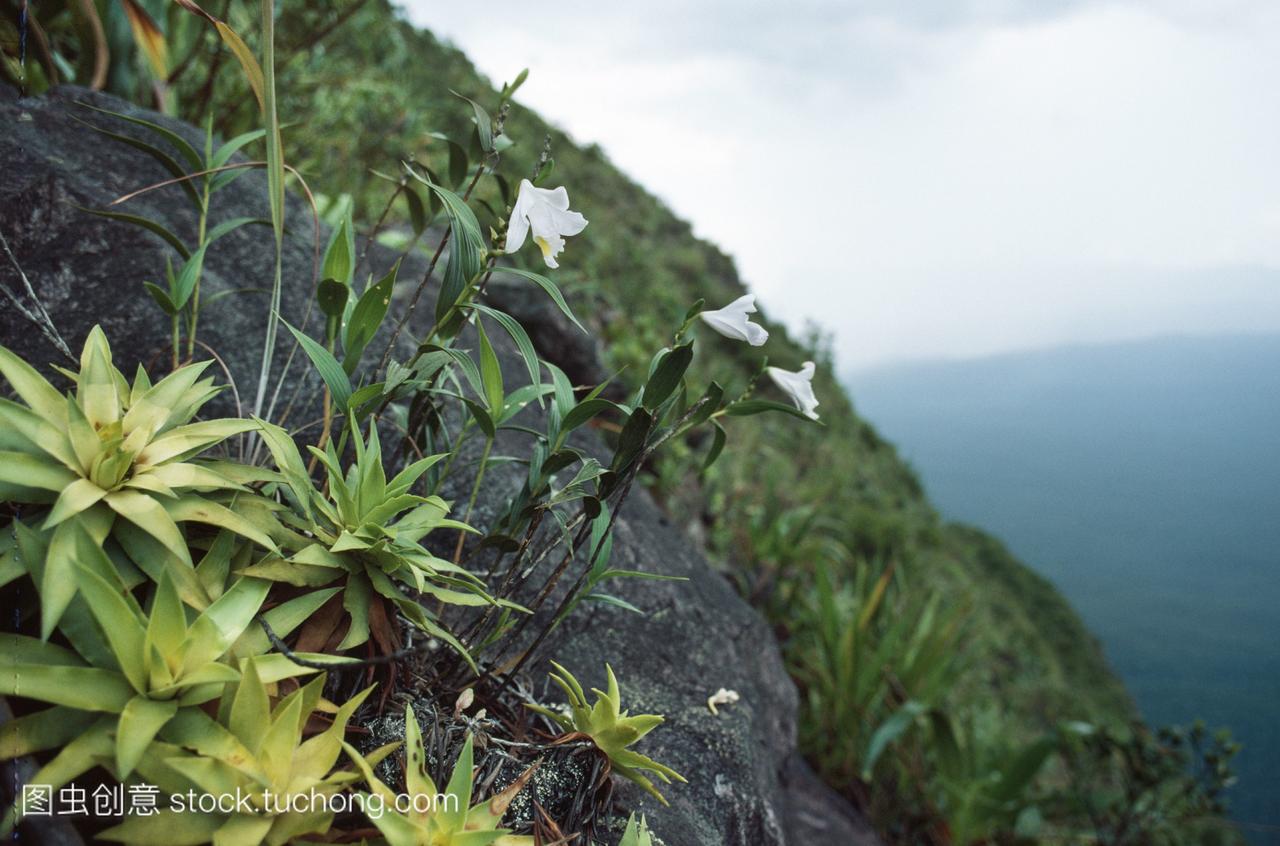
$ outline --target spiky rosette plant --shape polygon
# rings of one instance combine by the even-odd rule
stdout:
[[[554,671],[549,676],[566,694],[571,713],[567,715],[536,704],[526,704],[529,708],[553,720],[568,733],[561,741],[587,737],[608,757],[613,771],[640,786],[664,804],[669,804],[643,772],[652,772],[666,784],[675,781],[686,782],[685,778],[670,768],[628,748],[641,739],[664,721],[664,716],[647,714],[631,715],[621,709],[620,690],[616,677],[610,666],[606,665],[608,692],[593,688],[596,698],[595,705],[589,707],[582,685],[566,668],[553,661]]]
[[[368,815],[390,846],[534,846],[533,837],[511,835],[508,829],[501,828],[501,821],[512,801],[523,788],[534,770],[530,767],[512,784],[488,800],[472,804],[474,767],[472,738],[468,734],[443,794],[425,771],[427,757],[420,728],[411,706],[405,706],[405,787],[410,801],[401,804],[409,809],[407,813],[397,811],[397,793],[376,777],[369,762],[351,747],[346,746],[349,755],[359,769],[372,793],[387,809],[385,813]]]
[[[367,442],[357,429],[352,437],[355,458],[344,474],[337,451],[329,444],[326,450],[310,449],[327,471],[327,494],[315,488],[292,438],[278,426],[258,421],[284,482],[283,486],[294,512],[280,516],[285,523],[304,533],[288,542],[293,548],[287,559],[263,562],[242,572],[299,586],[317,587],[343,580],[344,606],[352,622],[338,649],[358,646],[369,638],[369,606],[376,601],[389,600],[406,618],[423,631],[446,642],[471,662],[464,646],[404,589],[408,588],[452,605],[477,606],[495,604],[518,609],[512,602],[493,600],[482,581],[459,565],[431,554],[419,541],[436,529],[474,531],[466,524],[447,518],[449,503],[437,496],[420,496],[410,492],[415,482],[445,455],[430,456],[413,463],[388,481],[385,473],[377,430],[371,427]]]
[[[214,757],[207,749],[188,750],[172,745],[159,749],[139,766],[139,773],[163,791],[178,798],[193,789],[197,795],[246,797],[247,813],[240,804],[234,812],[201,812],[173,805],[150,816],[132,816],[97,836],[111,842],[181,846],[210,843],[243,846],[280,846],[306,836],[327,832],[334,818],[334,797],[359,778],[358,772],[335,768],[342,751],[342,738],[351,716],[374,688],[367,688],[337,709],[321,700],[325,679],[322,675],[272,705],[268,687],[254,660],[248,661],[237,685],[228,686],[219,707],[217,749],[235,751],[235,756]],[[324,713],[332,722],[323,732],[308,738],[303,734],[309,720]]]
[[[183,600],[200,610],[212,600],[195,573],[188,544],[179,523],[191,520],[224,527],[273,549],[269,536],[210,495],[215,492],[236,493],[245,489],[223,472],[236,472],[227,465],[197,460],[196,456],[230,437],[254,428],[252,420],[224,419],[190,422],[202,406],[218,392],[211,378],[201,378],[209,362],[182,367],[154,385],[140,366],[131,385],[112,363],[111,351],[101,327],[94,327],[85,341],[78,372],[62,371],[74,384],[74,391],[64,395],[11,351],[0,346],[0,371],[22,403],[0,399],[0,499],[48,507],[39,528],[51,534],[45,559],[24,562],[40,593],[42,637],[48,638],[76,594],[79,581],[71,552],[77,530],[85,531],[99,546],[112,539],[153,582],[167,571]]]
[[[80,607],[68,616],[61,630],[81,654],[38,639],[14,634],[0,634],[0,694],[36,700],[54,706],[20,717],[0,728],[0,760],[62,747],[62,752],[32,777],[34,783],[59,787],[99,764],[120,781],[128,778],[158,743],[200,751],[230,766],[240,766],[241,750],[200,706],[220,696],[228,684],[240,683],[243,664],[252,664],[254,678],[269,683],[315,672],[277,653],[265,654],[270,644],[252,624],[266,598],[269,582],[241,577],[191,623],[168,574],[163,574],[146,615],[97,545],[81,530],[76,530],[75,563],[83,600],[94,620],[71,618],[86,616]],[[270,623],[286,635],[304,621],[332,592],[285,601],[263,615]],[[38,552],[39,535],[18,524],[19,542],[28,553]],[[11,810],[1,834],[16,822],[16,810]],[[324,660],[327,656],[307,654],[308,661]]]

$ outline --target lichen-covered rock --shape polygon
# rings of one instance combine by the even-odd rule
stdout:
[[[633,493],[618,519],[613,555],[616,566],[684,577],[687,581],[629,580],[615,591],[646,612],[643,616],[604,605],[585,605],[556,636],[551,652],[587,685],[602,685],[606,661],[621,679],[624,707],[667,715],[667,722],[642,742],[641,750],[684,774],[690,783],[664,789],[672,806],[665,808],[624,782],[618,800],[647,814],[655,834],[668,846],[873,843],[875,837],[851,808],[818,782],[795,753],[797,697],[769,628],[711,568],[680,530],[642,491]],[[81,101],[121,112],[144,114],[121,101],[76,88],[61,88],[42,98],[19,101],[11,91],[0,92],[0,230],[73,351],[96,322],[104,325],[123,370],[167,356],[167,320],[143,293],[142,282],[161,280],[170,247],[141,229],[89,215],[78,207],[103,208],[119,196],[170,176],[146,155],[91,131],[80,119],[140,138],[138,129],[75,104]],[[238,390],[219,397],[224,412],[252,406],[267,308],[265,292],[230,293],[201,314],[201,337],[219,357]],[[202,295],[270,287],[274,249],[267,230],[249,227],[222,239],[206,258]],[[518,289],[496,285],[490,296],[526,321],[541,353],[582,381],[604,376],[591,340],[570,333]],[[290,200],[282,315],[301,326],[309,312],[316,254],[310,212],[297,198]],[[178,186],[141,194],[119,210],[160,219],[183,236],[193,236],[196,222]],[[0,342],[36,362],[59,362],[58,352],[14,308],[0,307]],[[215,198],[215,220],[266,216],[264,182],[256,171],[235,182]],[[494,471],[484,487],[477,523],[493,513],[518,480],[513,470]],[[314,404],[318,391],[308,389],[309,365],[298,355],[280,395],[285,404],[301,382],[302,405]],[[415,256],[402,268],[399,300],[418,283],[426,261]],[[706,701],[721,687],[736,691],[740,698],[713,716]],[[20,297],[22,289],[9,263],[0,256],[0,283]],[[389,257],[375,248],[363,273],[384,271]],[[145,114],[199,142],[199,131],[150,113]],[[516,379],[520,366],[508,349],[504,363]],[[277,355],[277,371],[289,350],[282,338]],[[584,436],[583,448],[600,450],[594,436]],[[518,451],[518,439],[502,446]]]

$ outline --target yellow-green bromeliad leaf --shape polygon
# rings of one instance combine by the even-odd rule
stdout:
[[[244,795],[255,813],[173,814],[131,818],[99,835],[103,840],[139,844],[212,843],[240,846],[286,843],[304,835],[324,833],[332,822],[332,815],[309,804],[312,790],[321,798],[335,794],[356,778],[354,773],[336,769],[348,720],[373,688],[367,689],[335,712],[329,729],[304,741],[303,731],[309,717],[322,705],[323,675],[272,705],[258,659],[244,662],[242,678],[229,694],[223,726],[197,709],[182,710],[160,733],[192,751],[176,750],[165,759],[168,766],[182,778],[194,784],[200,793]],[[195,815],[203,821],[192,826],[183,819]],[[305,810],[277,812],[291,805]],[[268,789],[273,794],[269,804],[264,793]],[[292,802],[297,795],[308,801]]]
[[[255,509],[253,519],[237,513],[237,497],[253,497],[242,484],[196,456],[233,436],[257,428],[255,420],[225,419],[190,422],[201,406],[217,392],[211,379],[201,378],[209,362],[183,367],[153,385],[140,368],[131,386],[114,364],[104,332],[95,326],[84,343],[78,372],[62,371],[74,384],[74,392],[64,396],[31,366],[10,351],[0,347],[0,374],[21,402],[0,400],[0,499],[42,507],[47,552],[43,561],[25,561],[25,569],[36,581],[41,600],[41,634],[49,637],[79,590],[73,537],[82,529],[101,546],[109,536],[119,543],[135,566],[156,582],[164,572],[171,573],[183,601],[201,610],[214,598],[195,574],[183,523],[201,523],[229,530],[275,552],[271,526],[261,525],[269,510]],[[246,481],[257,480],[255,474],[241,474]]]
[[[621,709],[620,688],[612,668],[606,664],[607,690],[592,689],[596,697],[595,706],[588,707],[586,694],[578,680],[567,669],[553,661],[552,681],[566,693],[571,714],[567,716],[541,706],[531,704],[525,706],[551,719],[567,731],[576,731],[590,736],[600,750],[608,756],[615,772],[640,786],[664,804],[666,800],[645,772],[651,772],[666,784],[673,781],[686,782],[685,778],[669,767],[627,748],[641,739],[664,721],[663,716],[644,714],[632,715]]]
[[[426,772],[426,755],[419,725],[410,706],[405,711],[405,787],[412,800],[406,814],[393,811],[396,794],[374,774],[373,768],[381,755],[388,754],[399,744],[389,744],[366,758],[348,745],[343,746],[371,791],[389,805],[389,811],[370,819],[391,846],[532,846],[533,838],[525,836],[513,836],[499,825],[510,804],[532,775],[532,768],[506,789],[487,800],[472,805],[474,771],[472,737],[468,735],[456,761],[448,784],[442,794]],[[428,801],[415,801],[420,797]]]

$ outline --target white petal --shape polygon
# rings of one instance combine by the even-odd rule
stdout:
[[[562,186],[552,189],[532,188],[540,202],[543,202],[555,209],[567,211],[569,209],[570,203],[566,188]]]
[[[745,329],[745,321],[736,321],[724,314],[722,310],[716,311],[702,312],[699,317],[721,335],[736,340],[747,340]]]
[[[578,234],[586,228],[588,222],[581,213],[572,211],[556,209],[549,209],[556,229],[559,234],[571,236]]]
[[[737,340],[743,340],[754,346],[763,345],[769,337],[768,333],[762,326],[749,322],[748,315],[755,312],[754,295],[748,294],[737,299],[721,309],[701,312],[700,317],[721,335]]]
[[[529,230],[528,214],[536,202],[532,192],[536,190],[529,180],[523,179],[520,184],[516,201],[510,217],[504,248],[508,254],[518,251],[523,245]]]
[[[765,344],[769,338],[769,334],[767,330],[757,324],[748,322],[746,328],[748,334],[747,341],[751,346],[761,346]]]
[[[801,369],[795,372],[786,371],[775,367],[768,367],[767,372],[776,385],[785,392],[800,411],[811,419],[816,421],[819,417],[815,410],[819,403],[812,389],[811,381],[815,372],[815,364],[810,361],[804,363]]]

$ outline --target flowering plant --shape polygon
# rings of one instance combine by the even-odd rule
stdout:
[[[549,152],[513,192],[502,168],[513,85],[504,87],[495,115],[469,100],[467,138],[447,138],[448,169],[428,160],[407,162],[390,201],[408,197],[415,239],[441,232],[422,281],[397,304],[399,261],[362,284],[359,270],[380,223],[357,252],[357,217],[349,206],[332,216],[333,231],[313,278],[316,324],[282,318],[286,172],[274,84],[274,4],[263,1],[261,53],[256,56],[228,24],[185,0],[178,6],[206,20],[242,66],[261,113],[262,129],[193,155],[174,180],[202,179],[209,190],[231,184],[206,170],[238,171],[231,155],[249,143],[262,141],[276,263],[255,402],[231,418],[195,419],[219,389],[196,361],[199,284],[206,247],[252,220],[205,231],[208,196],[198,201],[200,240],[194,251],[160,221],[109,213],[159,235],[184,261],[168,286],[144,289],[165,310],[173,371],[154,382],[143,367],[130,382],[115,366],[105,332],[90,331],[66,396],[20,357],[0,347],[0,372],[20,401],[0,400],[0,493],[14,515],[0,544],[0,577],[33,588],[41,614],[7,637],[0,693],[28,700],[0,739],[3,757],[41,756],[37,779],[60,785],[97,767],[117,783],[144,777],[170,796],[190,789],[334,795],[362,779],[375,794],[387,789],[372,770],[393,751],[383,746],[365,758],[348,748],[355,771],[338,764],[348,722],[376,720],[384,705],[366,701],[374,674],[396,695],[409,695],[408,674],[443,692],[474,686],[497,704],[528,663],[544,659],[548,634],[584,601],[645,613],[609,589],[613,581],[662,575],[610,566],[608,553],[617,515],[655,454],[701,429],[714,432],[703,466],[711,466],[726,445],[725,419],[791,407],[750,397],[762,373],[736,397],[694,371],[694,321],[756,347],[768,340],[748,294],[713,312],[696,305],[630,389],[605,397],[606,385],[576,387],[561,369],[540,357],[524,325],[484,296],[494,274],[507,274],[543,293],[567,320],[582,329],[558,282],[520,263],[523,243],[533,240],[550,270],[587,223],[563,187],[542,187],[550,170]],[[259,802],[253,813],[124,821],[101,835],[121,842],[288,842],[312,835],[360,837],[332,814],[279,811]],[[555,665],[574,712],[563,725],[589,738],[613,771],[662,799],[651,780],[684,781],[679,773],[629,748],[661,724],[662,716],[622,712],[616,677],[591,708],[573,677]],[[501,826],[505,810],[524,782],[472,805],[473,742],[466,740],[449,784],[465,809],[458,814],[372,820],[390,843],[527,843]],[[405,777],[411,790],[432,789],[418,719],[407,711]],[[277,406],[296,352],[313,367],[317,394]],[[503,463],[516,466],[518,489],[492,507],[482,497],[489,469]],[[152,140],[130,145],[163,165],[171,157],[153,143],[187,143],[159,123],[134,121]],[[598,449],[583,446],[587,426],[612,434]],[[293,342],[283,367],[276,358],[277,335]],[[23,823],[17,807],[6,816],[0,835]],[[524,439],[520,456],[504,455],[513,432]],[[314,411],[315,422],[299,426],[291,417],[300,408]],[[415,310],[423,295],[436,301],[425,321]]]

